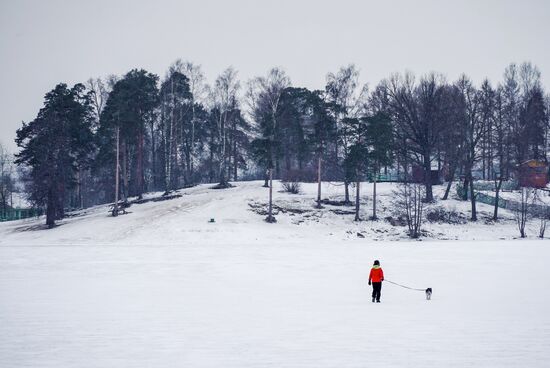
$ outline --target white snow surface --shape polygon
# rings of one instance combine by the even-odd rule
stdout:
[[[42,230],[43,219],[0,223],[0,367],[408,367],[547,367],[550,360],[550,295],[548,291],[550,248],[548,239],[536,240],[534,226],[528,239],[513,239],[518,233],[505,210],[502,222],[457,225],[431,224],[426,227],[432,236],[421,241],[407,241],[402,227],[393,227],[383,220],[353,223],[353,216],[332,214],[328,208],[303,214],[277,214],[278,224],[267,224],[247,203],[265,203],[266,189],[258,182],[249,182],[228,190],[212,190],[205,186],[184,190],[181,198],[132,206],[128,215],[109,218],[106,206],[99,206],[62,221],[61,226],[50,230]],[[427,302],[422,291],[409,290],[384,282],[381,304],[372,303],[367,278],[373,259],[380,259],[386,279],[415,288],[433,287],[433,299]],[[275,200],[293,208],[310,209],[316,187],[304,185],[305,194],[296,196],[275,192]],[[390,211],[392,185],[379,185],[381,216]],[[323,197],[340,197],[343,187],[326,183]],[[444,205],[466,211],[466,204],[452,200]],[[370,191],[366,188],[365,219],[369,211]],[[491,211],[491,206],[480,205],[481,218]]]

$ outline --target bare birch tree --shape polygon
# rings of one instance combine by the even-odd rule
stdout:
[[[227,137],[228,123],[230,119],[229,115],[233,110],[237,109],[239,104],[238,97],[238,92],[240,88],[240,83],[237,78],[237,72],[233,67],[229,67],[221,73],[217,79],[211,92],[211,97],[212,106],[219,111],[217,122],[218,143],[219,147],[218,149],[219,169],[218,167],[219,188],[226,188],[230,186],[227,175],[228,155],[229,148],[227,142]]]

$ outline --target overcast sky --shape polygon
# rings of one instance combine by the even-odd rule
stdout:
[[[434,71],[442,72],[452,81],[465,71],[478,84],[485,76],[495,83],[500,80],[504,69],[510,62],[532,61],[541,69],[545,88],[550,91],[550,1],[541,0],[493,1],[435,1],[409,0],[397,1],[289,0],[254,1],[236,0],[216,1],[206,0],[186,1],[42,0],[0,0],[0,141],[15,152],[15,131],[23,120],[28,121],[34,118],[42,104],[44,94],[61,81],[72,85],[92,77],[122,74],[133,68],[144,68],[161,76],[175,59],[180,58],[201,64],[210,82],[227,66],[234,65],[243,81],[266,72],[272,66],[281,66],[287,71],[294,85],[317,89],[323,88],[326,73],[348,63],[355,63],[361,71],[361,80],[373,85],[393,72],[410,70],[418,74]]]

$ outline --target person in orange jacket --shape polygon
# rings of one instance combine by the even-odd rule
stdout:
[[[373,286],[372,298],[372,302],[380,303],[381,289],[382,285],[382,281],[384,281],[384,274],[380,264],[379,260],[375,260],[372,268],[370,272],[369,277],[368,284]]]

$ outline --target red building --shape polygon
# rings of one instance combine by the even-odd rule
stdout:
[[[423,166],[417,165],[412,165],[412,181],[416,183],[425,183],[425,171]],[[432,185],[437,185],[443,183],[444,170],[438,170],[437,166],[432,165],[430,174],[431,180]]]
[[[520,186],[523,187],[542,188],[546,187],[549,181],[548,172],[548,166],[545,162],[532,159],[524,162],[518,166],[518,181]]]

